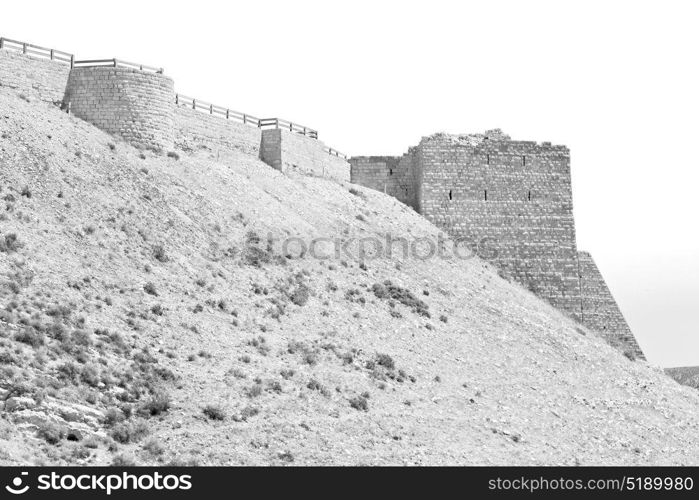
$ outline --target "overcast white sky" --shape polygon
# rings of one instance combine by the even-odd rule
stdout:
[[[465,133],[499,127],[516,139],[549,141],[570,146],[578,248],[591,251],[650,362],[664,366],[699,365],[699,239],[697,235],[698,160],[694,155],[699,120],[699,5],[695,2],[635,2],[488,1],[420,2],[267,0],[238,2],[206,1],[32,1],[4,2],[0,11],[0,35],[72,52],[82,59],[115,57],[164,67],[181,93],[258,116],[280,116],[316,128],[326,143],[349,154],[400,154],[422,137],[439,131]]]

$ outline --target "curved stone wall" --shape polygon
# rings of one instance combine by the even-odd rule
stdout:
[[[173,80],[161,74],[117,67],[85,67],[72,69],[68,81],[64,102],[75,116],[89,122],[108,133],[120,137],[136,146],[160,149],[172,149],[174,130],[174,95]]]

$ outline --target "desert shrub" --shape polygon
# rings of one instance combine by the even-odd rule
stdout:
[[[80,380],[85,383],[92,387],[97,387],[100,382],[100,374],[97,368],[93,365],[86,365],[81,371],[80,376]]]
[[[112,407],[106,411],[102,420],[103,424],[108,427],[112,427],[119,423],[125,421],[126,417],[120,409]]]
[[[306,285],[302,284],[303,285],[298,286],[290,296],[291,302],[298,306],[304,306],[308,302],[309,296],[309,290]]]
[[[143,450],[154,456],[160,456],[164,454],[165,450],[164,446],[154,439],[150,439],[150,440],[146,442],[143,446]]]
[[[408,289],[393,284],[387,280],[382,284],[376,283],[372,286],[372,290],[377,298],[388,300],[394,300],[404,305],[409,308],[415,313],[429,318],[430,316],[428,304],[414,296]]]
[[[21,342],[36,348],[44,345],[45,341],[45,337],[43,333],[39,331],[32,329],[27,328],[15,334],[14,339],[19,342]]]
[[[115,144],[110,142],[109,144],[108,142],[108,146],[111,151],[114,151],[116,149],[116,145]]]
[[[57,371],[59,379],[71,382],[77,382],[80,376],[81,370],[80,366],[72,362],[66,362],[57,367]]]
[[[318,353],[314,351],[309,349],[310,350],[307,350],[303,353],[302,358],[303,362],[311,366],[312,366],[318,363]]]
[[[368,221],[367,220],[362,214],[358,214],[356,217],[357,220],[364,222]]]
[[[16,233],[6,233],[0,240],[0,252],[7,253],[12,253],[18,251],[23,245],[18,239]]]
[[[154,258],[160,262],[165,263],[169,261],[169,258],[167,254],[163,245],[156,245],[153,249],[153,254]]]
[[[623,353],[625,357],[631,361],[635,361],[636,359],[636,355],[634,351],[629,349],[625,349]]]
[[[149,282],[145,284],[143,288],[145,292],[149,294],[154,296],[158,296],[158,294],[157,290],[155,286],[152,282]]]
[[[250,398],[254,398],[260,396],[262,393],[262,385],[259,383],[255,383],[246,389],[246,395]]]
[[[393,370],[395,367],[395,363],[391,356],[384,354],[377,354],[375,360],[377,364],[389,370]]]
[[[288,380],[294,376],[295,372],[293,369],[283,369],[280,371],[280,375],[286,380]]]
[[[123,444],[137,442],[148,434],[148,428],[146,422],[142,420],[137,420],[132,422],[121,422],[114,426],[111,435],[116,442]]]
[[[213,405],[207,405],[202,410],[205,416],[211,420],[222,421],[226,419],[224,410],[219,406]]]
[[[250,418],[259,414],[259,409],[255,407],[249,406],[247,406],[242,410],[240,415],[240,419],[244,421],[248,420]]]
[[[247,375],[239,369],[235,368],[231,368],[227,373],[227,375],[229,374],[239,379],[243,379],[247,378]]]
[[[44,422],[39,425],[37,432],[39,437],[43,438],[47,443],[54,445],[59,443],[65,436],[64,430],[54,423],[50,422]]]
[[[151,312],[156,315],[158,316],[162,316],[164,314],[164,310],[162,306],[163,305],[157,304],[151,307]]]
[[[328,390],[325,386],[315,379],[310,379],[307,385],[307,388],[311,390],[320,392],[323,396],[328,397],[330,396],[330,392]]]
[[[366,300],[361,294],[361,290],[354,288],[356,289],[350,289],[346,291],[345,295],[345,299],[351,302],[354,302],[362,304],[366,304]]]
[[[84,346],[88,346],[92,345],[92,337],[90,333],[86,330],[82,329],[76,329],[71,334],[71,339],[75,344]]]
[[[263,265],[271,263],[273,260],[273,254],[265,249],[260,248],[256,246],[249,246],[245,248],[244,259],[245,264],[255,267],[262,267]]]
[[[366,397],[360,395],[352,398],[349,402],[351,407],[357,410],[364,411],[368,411],[368,401]]]
[[[254,338],[248,341],[248,345],[256,348],[261,355],[265,356],[269,353],[270,349],[266,342],[265,338],[263,336],[259,336],[256,338]]]
[[[268,384],[267,389],[268,391],[273,392],[278,394],[282,392],[282,387],[280,382],[276,381],[270,381]]]
[[[366,198],[365,197],[364,193],[363,193],[358,190],[354,188],[350,188],[349,191],[349,193],[362,198]]]
[[[131,467],[137,465],[134,456],[124,454],[120,454],[115,456],[112,460],[111,466],[118,467]]]
[[[171,397],[166,393],[161,391],[156,393],[146,402],[139,408],[139,414],[146,416],[156,416],[166,412],[170,408],[171,402]]]
[[[20,195],[27,198],[31,198],[32,196],[32,194],[30,189],[26,184],[22,189],[20,193]]]
[[[179,154],[173,151],[169,151],[167,154],[167,157],[177,160],[181,159],[180,158]]]

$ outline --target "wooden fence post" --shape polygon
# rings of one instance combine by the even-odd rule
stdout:
[[[23,54],[27,54],[27,44],[25,43],[21,44],[23,45]]]
[[[74,56],[75,55],[71,54],[70,59],[70,66],[72,70],[74,66]]]
[[[4,47],[4,38],[0,37],[0,49],[3,49]]]
[[[196,110],[196,101],[193,97],[192,102],[192,109]]]

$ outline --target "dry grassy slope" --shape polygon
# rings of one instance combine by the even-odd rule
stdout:
[[[116,389],[54,386],[31,418],[5,408],[0,421],[0,462],[5,464],[45,462],[108,463],[117,455],[132,457],[139,463],[192,459],[201,464],[464,464],[698,464],[699,394],[644,363],[630,361],[521,288],[506,282],[478,259],[457,262],[405,260],[372,260],[365,271],[356,264],[306,258],[254,267],[222,254],[224,249],[240,243],[250,230],[298,236],[436,234],[436,228],[390,197],[359,187],[364,196],[349,194],[348,186],[310,177],[285,177],[248,155],[217,163],[214,152],[180,153],[180,160],[148,152],[143,160],[139,151],[116,141],[87,124],[38,102],[28,102],[0,87],[0,196],[14,195],[13,208],[0,223],[1,233],[16,233],[24,246],[14,253],[0,253],[0,270],[6,282],[19,271],[27,278],[20,289],[3,288],[0,306],[14,310],[0,321],[0,351],[13,351],[22,366],[2,365],[0,388],[54,377],[57,362],[37,360],[49,346],[35,348],[13,341],[24,315],[50,322],[42,310],[52,304],[73,304],[75,317],[85,317],[85,329],[106,328],[120,333],[137,348],[148,347],[160,364],[178,374],[177,382],[165,382],[173,403],[166,414],[148,419],[150,437],[108,451],[109,437],[90,446],[64,440],[53,446],[36,436],[43,417],[59,422],[55,407],[80,404],[105,412]],[[389,305],[365,288],[389,278],[415,293],[429,305],[431,320],[397,304],[401,318],[392,317]],[[312,294],[305,306],[290,304],[274,285],[303,269]],[[409,380],[380,379],[388,370],[365,368],[377,353],[390,355]],[[120,359],[95,344],[89,350],[88,364],[104,357],[104,371]],[[201,412],[206,404],[217,404],[227,413],[224,421],[208,420]],[[302,354],[287,349],[292,341],[302,342],[318,358],[315,364],[306,363]],[[287,303],[286,313],[276,320],[266,313],[274,296]],[[353,409],[348,401],[368,391],[368,411]],[[153,247],[162,243],[170,261],[162,263],[153,257]],[[358,288],[366,304],[346,300],[346,290]],[[142,449],[149,440],[157,440],[164,451],[159,455]],[[269,349],[265,355],[248,341],[262,335]],[[260,396],[248,395],[256,377],[263,383]],[[110,433],[87,418],[84,425],[104,436]],[[147,295],[142,286],[151,280],[160,296]],[[312,378],[324,385],[326,393],[306,387]],[[161,316],[149,312],[154,304],[165,308]],[[216,308],[219,299],[227,301],[226,312]],[[281,377],[282,369],[295,370],[293,377]],[[253,293],[254,287],[269,289],[269,295]],[[25,184],[32,197],[19,195]],[[351,364],[340,358],[351,351]]]

